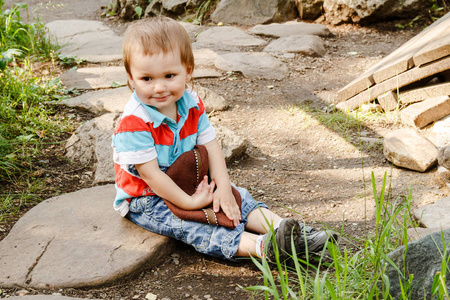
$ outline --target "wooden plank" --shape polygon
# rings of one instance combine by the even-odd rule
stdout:
[[[450,55],[450,23],[449,26],[445,27],[445,31],[442,31],[440,35],[437,36],[433,42],[427,45],[420,50],[414,55],[413,60],[415,64],[419,66],[426,63],[430,62],[443,57]]]
[[[450,69],[450,56],[448,56],[431,63],[413,68],[390,79],[375,85],[367,90],[358,94],[346,101],[337,104],[336,107],[341,110],[351,110],[356,108],[365,103],[367,103],[375,99],[379,96],[387,92],[396,90],[396,89],[407,85],[430,76]]]
[[[368,75],[369,76],[361,76],[356,79],[346,86],[340,90],[338,92],[337,97],[339,101],[344,101],[365,90],[373,86],[375,83],[372,76]]]
[[[402,104],[405,104],[419,102],[427,99],[436,97],[441,96],[450,95],[450,82],[446,82],[444,83],[438,84],[420,88],[418,88],[402,92],[400,92],[398,101]]]
[[[398,75],[414,67],[415,63],[413,57],[416,53],[428,44],[435,36],[435,34],[429,34],[433,31],[440,33],[450,27],[450,13],[448,13],[438,20],[397,49],[370,68],[357,78],[344,87],[338,92],[337,97],[338,101],[344,101],[362,92],[372,85],[380,83],[388,79]]]

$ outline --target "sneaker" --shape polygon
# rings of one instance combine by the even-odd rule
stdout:
[[[287,260],[292,253],[291,248],[291,236],[296,244],[296,250],[302,246],[297,244],[303,244],[304,249],[304,238],[302,232],[302,226],[298,226],[301,224],[293,219],[284,219],[280,224],[278,228],[274,230],[275,235],[275,239],[277,246],[279,255],[279,259],[281,262]],[[266,243],[266,239],[270,239],[267,242],[267,247],[266,256],[268,260],[274,262],[275,260],[275,253],[273,245],[271,240],[273,232],[272,231],[268,233],[267,232],[265,240],[264,238],[262,242]]]
[[[327,230],[319,231],[315,229],[307,231],[306,229],[304,230],[305,234],[308,253],[318,252],[324,249],[324,247],[327,242],[331,242],[336,243],[338,238],[338,236],[335,232]],[[302,248],[296,249],[298,254],[302,254],[306,253],[306,247]]]

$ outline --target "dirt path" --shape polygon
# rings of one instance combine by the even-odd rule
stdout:
[[[222,79],[202,79],[197,82],[224,96],[232,105],[228,111],[213,114],[212,118],[250,140],[248,156],[229,165],[230,174],[233,182],[248,189],[255,197],[267,203],[282,216],[294,216],[319,227],[320,223],[339,228],[344,225],[345,233],[354,236],[363,236],[366,222],[369,230],[373,220],[374,205],[369,174],[374,171],[379,186],[385,171],[390,177],[393,196],[406,195],[409,186],[413,188],[414,207],[448,196],[448,190],[441,187],[435,177],[435,170],[424,174],[391,167],[382,156],[382,146],[362,144],[360,137],[381,137],[384,133],[401,126],[395,122],[375,121],[360,124],[340,133],[321,123],[316,114],[308,113],[312,109],[323,110],[338,90],[370,66],[414,36],[421,28],[397,31],[363,28],[348,26],[330,28],[335,36],[326,40],[328,53],[322,58],[299,57],[287,60],[291,71],[289,76],[281,81],[249,80],[238,74]],[[158,299],[249,299],[252,295],[238,287],[262,283],[260,275],[251,262],[229,263],[198,254],[189,247],[178,244],[176,252],[157,268],[146,270],[136,278],[106,288],[82,290],[67,289],[59,292],[65,295],[89,298],[120,299],[144,299],[149,292],[158,295]],[[27,1],[31,11],[38,6],[43,13],[40,20],[49,21],[60,19],[99,19],[101,5],[108,5],[108,0],[95,1],[85,0],[79,1],[59,0],[61,5],[42,9],[38,1]],[[123,27],[111,21],[107,21],[117,30]]]

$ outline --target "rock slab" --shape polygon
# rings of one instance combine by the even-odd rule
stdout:
[[[438,155],[438,149],[426,138],[413,129],[400,129],[389,133],[384,137],[383,144],[383,152],[386,159],[395,165],[401,167],[421,172],[425,172],[426,171],[437,163]]]
[[[39,289],[55,289],[72,287],[74,288],[100,286],[134,275],[143,269],[153,266],[174,249],[174,244],[171,239],[147,231],[118,215],[112,207],[115,191],[114,185],[107,185],[80,190],[76,192],[48,199],[33,208],[18,221],[4,240],[0,241],[0,287],[29,287]]]
[[[60,78],[64,85],[69,89],[71,88],[88,90],[106,88],[116,87],[126,85],[127,81],[127,75],[124,66],[110,66],[108,67],[93,67],[81,68],[74,70],[70,70],[65,72],[60,75]]]
[[[450,207],[450,197],[446,197],[435,202],[418,208],[413,211],[413,215],[421,224],[427,228],[434,228],[445,229],[450,228],[450,217],[448,214]]]
[[[265,47],[263,51],[266,52],[279,52],[296,53],[301,54],[307,56],[317,57],[321,57],[326,53],[324,42],[320,37],[312,35],[295,35],[293,36],[283,37],[275,40]]]
[[[193,45],[194,49],[198,50],[211,47],[215,49],[225,49],[223,50],[235,49],[232,47],[248,47],[265,45],[266,41],[248,34],[241,30],[237,28],[229,26],[222,26],[220,27],[213,27],[202,32],[197,36],[196,41]]]
[[[395,299],[402,299],[399,278],[409,278],[410,273],[414,276],[411,285],[411,290],[410,299],[431,299],[431,291],[435,275],[441,271],[442,257],[444,252],[444,248],[448,249],[450,241],[450,229],[437,232],[415,241],[410,242],[405,246],[400,247],[388,254],[388,257],[393,261],[397,268],[406,274],[399,274],[397,270],[388,263],[385,274],[388,276],[390,283],[390,295]],[[450,280],[446,280],[446,287],[450,290]]]
[[[100,115],[104,113],[111,113],[109,112],[117,113],[122,112],[126,104],[129,100],[133,92],[127,87],[121,87],[119,88],[86,92],[79,96],[66,99],[61,101],[61,104],[71,107],[76,107],[85,109],[97,115]]]
[[[296,35],[315,35],[323,37],[327,37],[332,35],[330,31],[326,26],[319,24],[308,23],[302,22],[293,22],[287,22],[282,24],[274,23],[266,25],[259,24],[250,29],[249,28],[249,33],[266,36],[273,37],[284,37]]]
[[[51,37],[59,43],[62,47],[60,51],[62,55],[78,57],[94,63],[118,60],[122,59],[122,51],[121,46],[122,42],[122,38],[117,35],[110,29],[100,21],[78,20],[58,20],[46,24]]]
[[[248,53],[235,52],[233,53],[226,53],[219,56],[215,62],[215,66],[219,69],[226,71],[237,71],[242,73],[246,77],[281,80],[288,74],[288,68],[284,63],[267,53],[262,52]]]

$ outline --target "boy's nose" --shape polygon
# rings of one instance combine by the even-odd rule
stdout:
[[[161,81],[157,81],[154,86],[155,93],[156,92],[162,92],[166,90],[166,85],[165,83]]]

